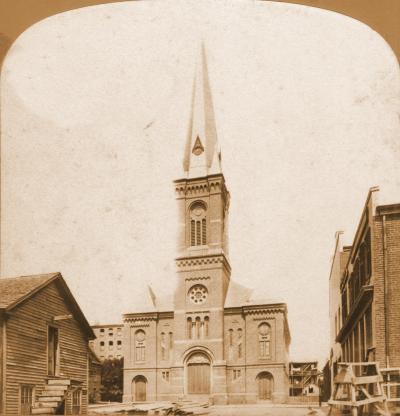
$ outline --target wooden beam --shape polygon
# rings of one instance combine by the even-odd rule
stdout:
[[[53,321],[59,321],[63,320],[72,319],[73,317],[72,313],[67,315],[58,315],[53,317]]]

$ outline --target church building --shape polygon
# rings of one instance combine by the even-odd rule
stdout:
[[[179,211],[179,252],[176,260],[177,284],[174,296],[167,300],[157,297],[151,292],[152,307],[148,311],[127,313],[123,317],[124,401],[187,400],[207,400],[215,404],[255,403],[262,400],[269,400],[275,403],[285,403],[289,392],[288,363],[290,336],[286,303],[261,300],[252,297],[252,291],[231,280],[231,268],[228,256],[227,224],[230,196],[221,167],[221,157],[218,146],[215,120],[204,48],[194,84],[191,116],[183,163],[184,171],[182,177],[174,182],[175,193]]]

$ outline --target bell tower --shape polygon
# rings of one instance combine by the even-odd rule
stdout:
[[[178,280],[174,298],[175,339],[174,344],[174,365],[177,372],[172,382],[175,386],[176,392],[188,396],[202,394],[212,396],[215,403],[226,403],[226,364],[224,356],[224,305],[230,279],[230,265],[228,259],[227,223],[229,203],[229,194],[221,167],[221,153],[218,146],[216,126],[204,45],[201,51],[200,61],[197,66],[192,96],[191,113],[183,163],[184,178],[174,181],[179,214],[178,253],[176,260]]]

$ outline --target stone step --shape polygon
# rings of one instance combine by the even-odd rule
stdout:
[[[49,386],[52,385],[60,385],[69,386],[71,383],[71,381],[67,379],[48,379],[47,383]]]
[[[43,389],[41,396],[45,397],[64,396],[65,392],[64,390],[49,390],[45,389],[44,391]]]
[[[36,407],[31,409],[31,414],[34,415],[38,415],[47,416],[56,414],[54,409]]]
[[[60,402],[56,401],[51,401],[53,402],[39,402],[39,407],[42,408],[57,408]]]
[[[56,414],[56,411],[53,409],[51,409],[43,407],[34,407],[31,411],[31,415],[33,415],[52,416]]]
[[[54,402],[56,401],[61,402],[63,400],[63,396],[47,396],[41,395],[43,396],[39,396],[38,401],[41,402]]]
[[[55,385],[46,385],[44,390],[46,391],[55,390],[59,390],[59,391],[63,390],[64,392],[70,387],[67,385],[57,385],[53,384]]]

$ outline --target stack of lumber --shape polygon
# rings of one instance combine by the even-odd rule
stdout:
[[[115,415],[119,414],[124,415],[166,416],[203,416],[208,415],[208,403],[201,403],[190,401],[186,401],[184,402],[175,403],[165,402],[161,402],[137,404],[123,404],[107,406],[104,406],[91,410],[98,415]]]

